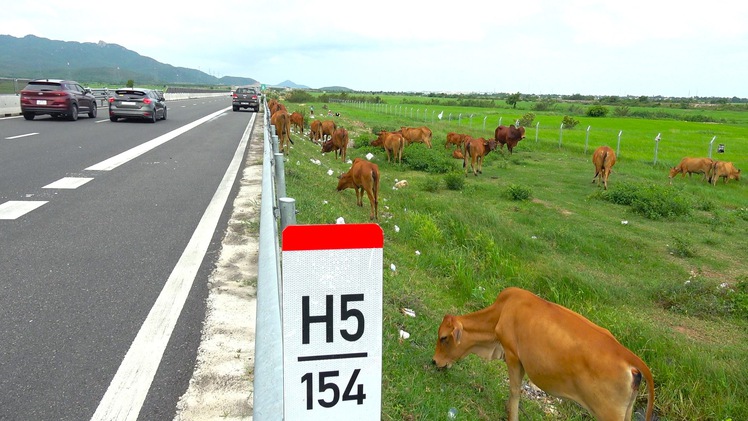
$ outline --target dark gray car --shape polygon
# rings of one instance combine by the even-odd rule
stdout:
[[[121,88],[114,91],[109,99],[109,114],[111,122],[116,122],[119,118],[134,119],[143,119],[148,121],[154,123],[159,119],[166,120],[167,116],[167,110],[166,101],[163,95],[158,91],[149,89],[129,88]]]

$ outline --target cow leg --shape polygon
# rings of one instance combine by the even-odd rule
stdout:
[[[525,373],[522,364],[516,357],[505,354],[505,359],[507,366],[509,378],[510,396],[508,403],[508,421],[518,421],[519,408],[519,404],[521,393],[521,387],[523,378]]]
[[[362,187],[356,186],[358,187],[355,187],[357,201],[357,205],[361,207],[363,206],[362,200],[363,196],[363,187]]]
[[[378,204],[371,190],[366,188],[366,192],[370,202],[370,220],[372,220],[376,218],[378,221]],[[363,192],[362,195],[363,197]]]

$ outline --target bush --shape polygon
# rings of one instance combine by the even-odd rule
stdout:
[[[512,184],[507,188],[505,192],[505,196],[511,200],[520,201],[527,200],[531,198],[531,190],[526,187],[514,184]]]
[[[285,95],[285,101],[292,103],[301,103],[310,102],[314,101],[314,97],[307,92],[303,90],[296,89]]]
[[[692,205],[692,201],[682,192],[662,186],[651,184],[644,184],[626,183],[625,182],[616,185],[600,194],[603,199],[613,203],[630,206],[635,212],[649,219],[655,220],[663,218],[670,218],[688,215],[691,213]]]
[[[600,105],[594,105],[596,106],[591,106],[587,111],[587,116],[592,117],[606,117],[609,111],[607,107]]]
[[[621,106],[614,108],[614,115],[618,117],[624,117],[629,115],[630,110],[628,106]]]
[[[543,100],[536,102],[533,106],[533,110],[538,111],[549,111],[553,109],[557,103],[553,100],[549,99],[543,99]]]
[[[445,183],[448,189],[457,191],[462,190],[465,184],[465,178],[463,173],[459,172],[451,172],[444,176]]]
[[[440,188],[441,184],[439,178],[428,177],[422,182],[421,187],[422,190],[428,192],[433,193],[437,192]]]
[[[403,155],[403,163],[413,170],[439,174],[447,173],[455,169],[454,159],[443,154],[438,153],[432,149],[428,149],[425,145],[414,144],[407,147]]]
[[[529,112],[525,114],[519,119],[519,125],[522,126],[526,127],[530,126],[533,122],[535,118],[535,114],[530,112]]]
[[[564,129],[572,129],[579,124],[579,121],[567,115],[566,117],[565,115],[562,121]]]

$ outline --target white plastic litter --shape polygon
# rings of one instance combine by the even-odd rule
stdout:
[[[338,219],[337,217],[336,224],[345,224],[345,221],[343,217],[339,217]]]

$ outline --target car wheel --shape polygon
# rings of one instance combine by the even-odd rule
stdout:
[[[76,121],[78,118],[78,108],[77,104],[72,104],[69,111],[67,116],[69,121]]]
[[[156,111],[155,108],[151,114],[150,119],[148,120],[150,123],[154,123],[158,120],[157,119]]]
[[[94,102],[89,110],[88,117],[93,118],[95,118],[97,115],[97,106],[95,102]]]
[[[166,120],[167,118],[167,109],[168,108],[164,107],[163,112],[162,120]]]
[[[233,111],[239,111],[239,107],[237,106],[233,106]]]
[[[110,121],[113,122],[117,122],[118,120],[118,118],[114,116],[110,116]]]
[[[35,118],[35,114],[34,113],[27,112],[22,114],[26,120],[33,120]]]

